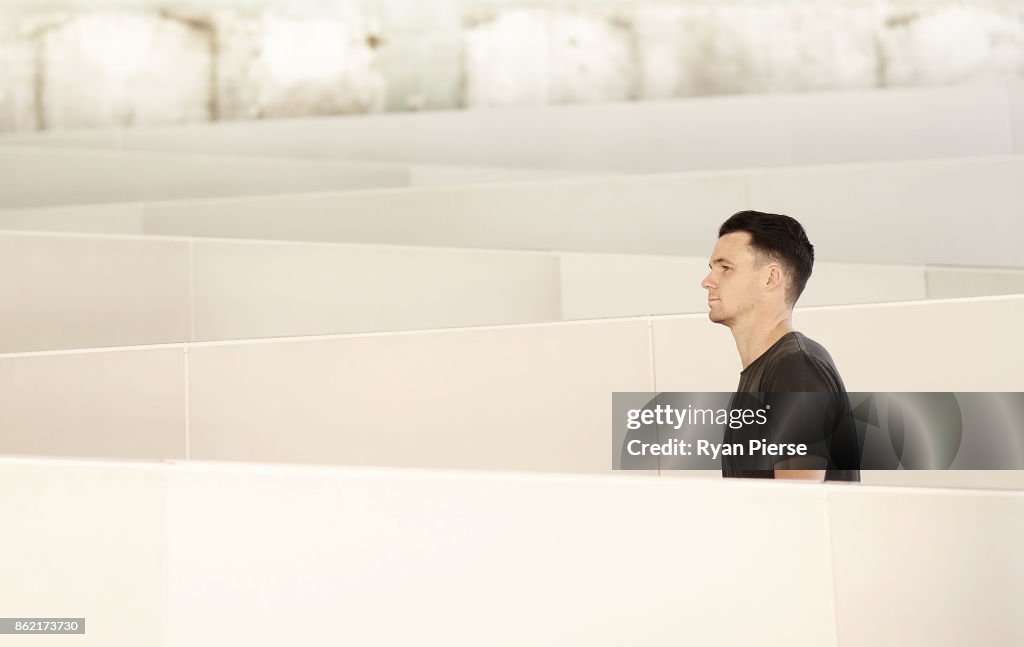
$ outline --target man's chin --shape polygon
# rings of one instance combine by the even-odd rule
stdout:
[[[727,325],[728,327],[729,323],[727,318],[715,313],[714,311],[709,311],[708,316],[710,321],[717,324]]]

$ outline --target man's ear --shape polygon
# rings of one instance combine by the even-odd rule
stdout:
[[[779,289],[783,289],[784,277],[781,266],[776,263],[772,263],[767,266],[768,272],[765,287],[770,290]]]

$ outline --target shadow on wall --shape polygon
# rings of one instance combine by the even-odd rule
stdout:
[[[650,2],[572,10],[532,6],[424,12],[397,6],[400,0],[380,0],[362,7],[319,17],[227,10],[0,12],[0,131],[165,124],[199,121],[358,113],[427,108],[480,107],[655,99],[701,95],[947,84],[1024,75],[1024,8],[1009,4],[970,6],[950,1],[910,10],[904,3],[791,4],[690,3],[676,6]]]

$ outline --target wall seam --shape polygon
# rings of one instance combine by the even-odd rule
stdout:
[[[649,384],[652,392],[657,393],[656,369],[653,324],[653,318],[647,315],[648,350],[650,373],[650,380]],[[661,457],[657,456],[657,476],[662,476],[661,461]],[[657,442],[662,442],[659,437]]]
[[[188,271],[189,293],[188,305],[189,317],[189,335],[184,347],[185,363],[185,460],[191,460],[191,420],[190,399],[191,395],[189,349],[190,345],[195,339],[195,313],[196,309],[195,302],[195,238],[188,240]]]
[[[184,428],[185,434],[185,461],[191,460],[190,433],[190,381],[189,376],[190,372],[189,353],[189,343],[184,344],[184,360],[185,412],[185,424]]]
[[[833,644],[837,647],[840,645],[840,623],[838,587],[836,582],[835,561],[836,557],[832,519],[833,503],[831,491],[825,491],[825,506],[826,528],[828,539],[829,577],[832,591],[833,613],[833,625],[834,637]]]
[[[195,298],[195,238],[189,239],[188,250],[188,270],[189,296],[188,300],[189,318],[189,333],[188,342],[196,341],[195,330],[195,313],[196,309]]]
[[[1014,134],[1014,112],[1013,91],[1010,81],[1004,81],[1002,86],[1006,109],[1006,124],[1007,148],[1004,154],[1013,155],[1016,150],[1016,144]]]

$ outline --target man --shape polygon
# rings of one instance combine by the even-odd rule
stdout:
[[[815,252],[801,224],[789,216],[749,211],[736,213],[723,223],[709,264],[710,272],[701,284],[708,292],[709,319],[730,327],[743,365],[736,397],[770,405],[769,423],[765,432],[773,443],[801,441],[808,446],[808,455],[785,458],[769,458],[773,469],[765,469],[764,460],[754,468],[749,459],[723,458],[723,476],[796,479],[818,481],[828,480],[859,481],[860,448],[845,386],[827,349],[793,329],[792,311],[811,274]],[[730,435],[738,433],[726,428],[727,443]],[[742,394],[759,394],[755,399]]]

